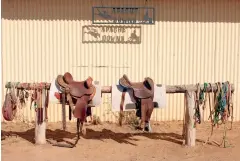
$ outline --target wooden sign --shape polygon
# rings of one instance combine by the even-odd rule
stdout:
[[[82,32],[82,42],[85,43],[123,43],[136,44],[140,44],[141,42],[141,27],[139,26],[110,26],[105,25],[101,26],[83,26]]]

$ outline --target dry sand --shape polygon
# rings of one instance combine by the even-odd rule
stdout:
[[[91,125],[87,126],[87,134],[79,140],[77,147],[72,149],[52,146],[49,142],[45,145],[34,145],[34,124],[18,123],[2,123],[2,160],[6,161],[85,161],[164,161],[230,161],[240,161],[240,123],[236,121],[233,125],[233,129],[227,132],[227,139],[233,147],[225,148],[219,147],[211,142],[214,141],[221,143],[223,135],[223,127],[215,128],[210,144],[203,145],[203,143],[209,136],[211,129],[209,121],[197,127],[197,138],[196,147],[192,148],[186,147],[182,145],[183,141],[181,134],[182,134],[182,122],[161,122],[152,124],[153,131],[154,130],[152,134],[144,134],[131,128],[127,125],[120,127],[115,124],[105,123],[101,125]],[[62,128],[61,123],[48,123],[46,136],[48,140],[61,141],[63,138],[72,139],[76,136],[76,123],[67,123],[67,131],[59,130]]]

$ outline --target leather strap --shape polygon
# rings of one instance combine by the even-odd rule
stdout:
[[[126,93],[124,90],[122,93],[120,107],[120,114],[119,123],[121,127],[122,125],[122,121],[123,111],[123,107],[125,99],[125,95]]]
[[[147,131],[151,131],[149,122],[150,120],[151,115],[153,111],[153,98],[147,98],[145,99],[141,99],[141,122],[144,123],[144,130],[145,132],[146,128],[148,128]],[[148,126],[145,125],[149,124],[148,125]]]
[[[74,112],[74,108],[75,110],[74,106],[71,95],[69,94],[71,93],[66,93],[67,95],[67,100],[69,104],[69,105],[71,108],[72,112]]]
[[[92,100],[96,93],[96,89],[93,85],[91,88],[93,88],[93,92],[90,96],[89,100]]]
[[[232,97],[231,86],[229,83],[229,92],[230,90],[229,99],[229,104],[231,111],[231,115],[230,113],[231,117],[231,128],[229,129],[232,129],[233,119],[234,119],[233,114],[233,102]]]
[[[121,100],[120,107],[120,111],[123,111],[123,107],[125,99],[125,96],[126,92],[122,92]]]
[[[219,81],[217,84],[218,89],[216,95],[217,96],[218,96],[221,91],[222,87],[222,85]],[[217,105],[216,107],[218,100],[217,102],[217,98],[216,96],[215,102],[216,100],[215,105],[215,111],[217,107]],[[223,124],[218,122],[217,125],[218,129],[219,127],[219,125]]]
[[[48,110],[49,96],[49,90],[46,90],[46,94],[45,105],[45,121],[48,121]]]
[[[227,100],[227,108],[228,110],[227,117],[230,117],[231,110],[230,107],[230,101],[231,95],[230,97],[231,93],[231,86],[229,82],[227,82],[228,86],[227,98],[226,102]]]
[[[19,95],[18,98],[19,96],[19,100],[21,104],[25,104],[24,90],[22,89],[18,90],[19,92],[18,91]]]
[[[200,104],[200,98],[199,100],[200,93],[200,89],[201,91],[200,87],[200,85],[198,82],[197,86],[196,99],[195,103],[196,101],[195,105],[196,111],[195,112],[195,127],[197,122],[200,124],[201,123],[201,119],[200,106],[199,108]],[[197,116],[196,115],[197,114],[199,114],[199,117]],[[199,119],[198,121],[196,120]]]
[[[37,92],[36,94],[35,84],[33,84],[33,90],[31,92],[31,97],[30,110],[32,109],[32,103],[34,103],[34,108],[36,106],[36,102],[35,102],[37,98]]]
[[[72,111],[70,105],[69,107],[69,120],[73,119],[72,118]]]
[[[38,122],[40,125],[43,121],[43,114],[42,99],[42,90],[40,90],[42,89],[38,90],[38,109],[37,107],[38,115]]]
[[[39,124],[40,115],[39,112],[40,114],[39,109],[39,92],[40,91],[36,90],[36,96],[37,94],[36,100],[34,100],[35,111],[37,114],[37,123]]]

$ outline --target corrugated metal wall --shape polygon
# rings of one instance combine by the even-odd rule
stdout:
[[[146,76],[152,77],[156,83],[172,85],[201,83],[208,82],[229,81],[235,84],[234,106],[235,108],[234,115],[236,120],[240,120],[239,98],[240,96],[240,56],[240,1],[236,0],[149,0],[146,4],[144,0],[122,0],[120,1],[104,0],[2,0],[2,42],[3,80],[2,89],[7,81],[33,82],[50,81],[56,78],[57,74],[62,74],[67,71],[72,73],[75,79],[81,80],[90,75],[96,80],[100,81],[102,85],[110,85],[116,82],[125,72],[133,81],[141,81]],[[141,27],[141,44],[82,43],[82,27],[86,25],[92,25],[91,21],[92,15],[92,6],[151,6],[155,7],[156,17],[156,21],[155,25],[132,25]],[[167,108],[163,109],[155,110],[152,116],[152,120],[182,120],[184,111],[184,97],[180,94],[168,95]],[[102,107],[95,107],[94,112],[97,115],[104,121],[114,121],[115,117],[111,111],[111,95],[104,93]],[[56,105],[49,106],[49,121],[53,122],[57,121],[61,121],[61,107]],[[21,111],[24,116],[23,119],[27,121],[34,120],[34,112],[29,110],[29,103]],[[1,92],[5,95],[5,89]]]

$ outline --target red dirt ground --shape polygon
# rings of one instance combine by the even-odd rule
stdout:
[[[183,140],[181,135],[182,133],[182,122],[161,122],[152,124],[153,131],[154,130],[152,134],[144,134],[131,128],[127,124],[120,128],[118,125],[114,124],[105,123],[101,125],[91,125],[87,126],[87,134],[79,140],[77,147],[72,149],[52,146],[49,142],[45,145],[34,145],[34,124],[12,123],[2,123],[2,161],[15,161],[13,160],[23,161],[97,161],[167,161],[240,161],[240,122],[235,122],[233,125],[233,130],[227,131],[227,137],[232,147],[226,148],[218,147],[213,141],[220,143],[222,141],[223,133],[223,127],[215,128],[210,144],[203,145],[203,143],[208,137],[211,131],[210,124],[207,122],[202,125],[197,127],[197,138],[196,147],[192,148],[186,147],[182,145]],[[75,132],[75,123],[67,123],[67,131],[61,131],[61,123],[48,123],[47,130],[47,139],[51,140],[60,141],[64,138],[72,139],[76,136]]]

